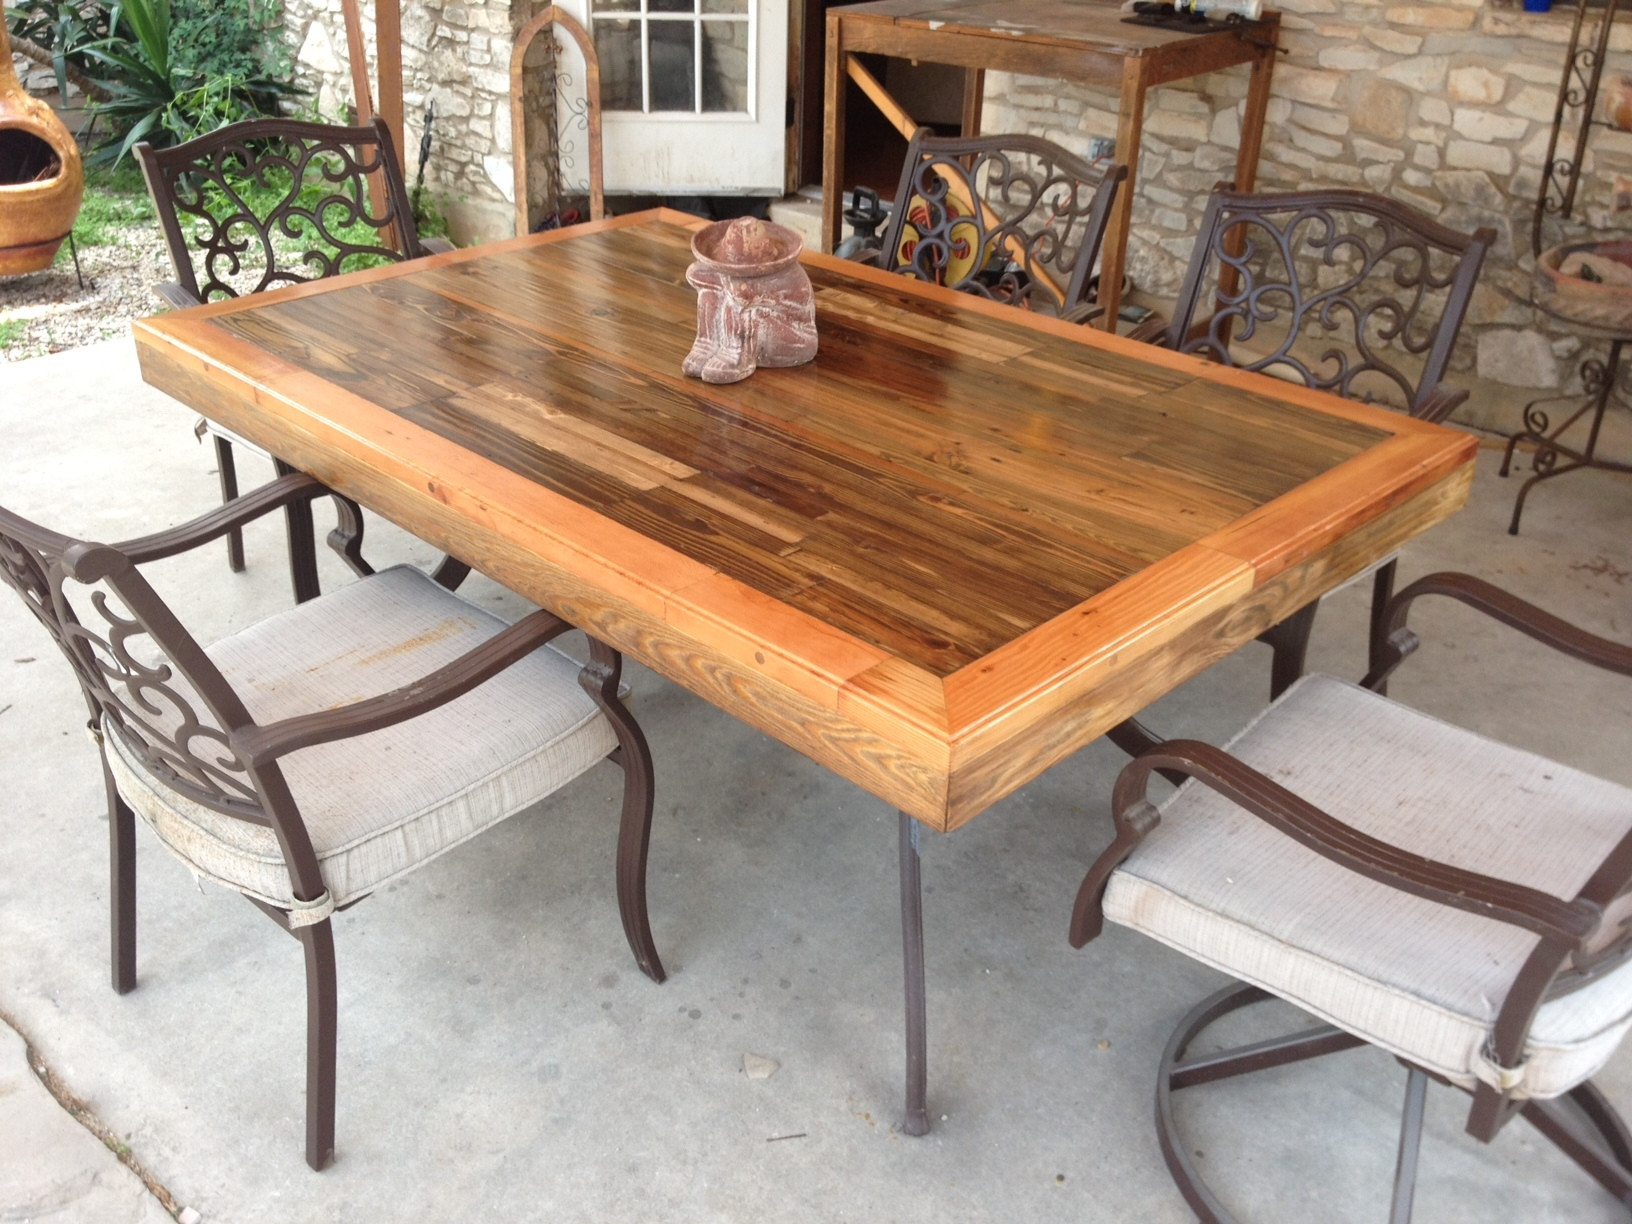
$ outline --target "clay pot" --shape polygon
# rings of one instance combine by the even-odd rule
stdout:
[[[1607,121],[1618,130],[1632,131],[1632,77],[1622,75],[1613,79],[1607,94],[1605,108]]]
[[[1632,335],[1632,241],[1607,241],[1588,243],[1572,243],[1548,249],[1537,258],[1534,275],[1534,302],[1538,307],[1564,319],[1617,335]],[[1599,276],[1598,280],[1586,279],[1577,269],[1585,261],[1589,275]],[[1607,261],[1599,272],[1590,270],[1600,260]],[[1616,266],[1626,269],[1623,275]]]
[[[803,239],[786,227],[748,217],[711,224],[695,233],[690,244],[696,261],[687,269],[687,279],[699,292],[697,338],[682,367],[686,374],[717,385],[746,379],[757,367],[788,367],[810,362],[817,352],[814,300],[810,281],[798,261]]]
[[[47,104],[28,95],[13,70],[3,4],[0,4],[0,276],[16,275],[48,268],[77,217],[83,194],[83,172],[79,150],[72,135]]]

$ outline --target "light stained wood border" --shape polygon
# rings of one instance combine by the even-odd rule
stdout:
[[[951,829],[1325,590],[1330,589],[1458,508],[1467,497],[1475,439],[1391,413],[1059,322],[809,252],[806,261],[868,283],[1103,349],[1209,382],[1240,387],[1378,428],[1388,439],[942,679],[550,491],[217,327],[220,316],[328,291],[334,282],[308,284],[139,321],[133,327],[147,380],[456,555],[476,556],[491,575],[941,831]],[[357,273],[347,283],[372,282],[598,232],[660,222],[699,227],[695,217],[657,210]]]

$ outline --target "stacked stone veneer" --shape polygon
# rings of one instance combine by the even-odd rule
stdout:
[[[1517,386],[1550,388],[1571,383],[1582,340],[1530,306],[1530,224],[1568,40],[1571,8],[1538,15],[1477,0],[1392,4],[1384,0],[1270,0],[1283,14],[1282,55],[1276,66],[1258,182],[1265,191],[1340,184],[1384,192],[1462,229],[1491,224],[1500,236],[1473,303],[1453,367]],[[513,226],[508,62],[513,35],[539,0],[480,0],[439,4],[402,5],[408,172],[412,175],[425,103],[437,101],[437,143],[427,177],[466,242],[509,235]],[[1176,291],[1208,190],[1233,171],[1247,79],[1243,68],[1153,90],[1145,123],[1129,268],[1139,287],[1159,295]],[[1094,137],[1115,136],[1117,101],[1113,92],[993,72],[987,76],[986,131],[1035,131],[1082,153]],[[299,74],[325,115],[339,115],[351,97],[339,0],[285,0],[287,37],[298,50]],[[1632,231],[1632,214],[1611,211],[1614,178],[1632,175],[1632,134],[1596,127],[1589,142],[1574,219],[1568,228],[1550,219],[1544,232],[1548,244],[1579,233]],[[1605,80],[1632,69],[1632,20],[1615,30]],[[371,58],[374,31],[365,16]],[[1571,149],[1568,126],[1560,152]]]
[[[534,11],[528,0],[471,0],[467,3],[405,3],[401,6],[406,144],[402,154],[406,175],[413,180],[427,101],[435,101],[434,150],[425,175],[460,240],[470,242],[510,236],[514,231],[509,65],[514,32]],[[285,0],[285,37],[297,51],[297,77],[325,119],[339,119],[353,101],[340,0]],[[377,62],[371,4],[362,4],[370,64]]]
[[[1571,384],[1582,343],[1576,331],[1531,307],[1530,229],[1574,8],[1539,14],[1494,7],[1480,0],[1392,4],[1382,0],[1268,0],[1283,12],[1282,55],[1275,68],[1258,177],[1260,191],[1346,185],[1384,193],[1464,231],[1487,223],[1499,237],[1471,307],[1452,368],[1516,386],[1546,388]],[[1233,173],[1247,82],[1245,68],[1153,90],[1147,110],[1130,246],[1130,273],[1139,287],[1159,295],[1176,292],[1209,189]],[[1096,136],[1115,136],[1117,103],[1115,93],[995,72],[987,78],[985,131],[1033,131],[1081,152]],[[1589,139],[1575,212],[1569,227],[1551,218],[1543,230],[1545,245],[1591,231],[1632,232],[1632,213],[1611,211],[1616,174],[1632,176],[1632,134],[1596,127]],[[1613,30],[1603,95],[1621,68],[1632,74],[1632,22]],[[1568,124],[1559,152],[1571,150]]]

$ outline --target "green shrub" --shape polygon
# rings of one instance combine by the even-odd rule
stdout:
[[[281,99],[296,91],[289,79],[290,59],[278,40],[279,0],[175,0],[122,0],[108,9],[108,36],[78,48],[90,65],[89,72],[109,96],[95,104],[95,113],[112,128],[107,140],[90,159],[94,163],[117,163],[138,142],[146,139],[158,147],[179,143],[234,121],[277,112]]]

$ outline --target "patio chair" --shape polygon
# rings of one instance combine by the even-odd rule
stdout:
[[[1237,193],[1224,185],[1213,192],[1204,211],[1196,244],[1170,321],[1151,320],[1132,333],[1179,352],[1192,353],[1238,368],[1271,374],[1346,398],[1395,404],[1419,419],[1440,422],[1468,396],[1442,381],[1484,259],[1496,236],[1488,226],[1463,234],[1386,197],[1360,191],[1324,190],[1284,194]],[[1259,637],[1273,648],[1271,695],[1277,697],[1302,674],[1317,606],[1315,600]],[[1374,631],[1393,591],[1396,560],[1391,557],[1374,570],[1372,615]],[[1199,315],[1210,298],[1212,314]]]
[[[486,829],[540,802],[605,758],[625,773],[615,879],[624,931],[641,969],[658,982],[665,976],[647,924],[645,868],[652,804],[652,763],[641,729],[617,697],[622,656],[593,638],[585,666],[546,645],[572,627],[544,610],[508,625],[409,566],[386,569],[201,647],[144,578],[139,566],[196,548],[272,510],[329,493],[308,475],[292,474],[274,480],[181,527],[113,546],[75,540],[0,509],[0,571],[68,657],[89,708],[89,728],[101,752],[110,826],[113,987],[121,995],[136,987],[135,814],[193,871],[241,893],[302,945],[307,983],[306,1161],[321,1170],[334,1150],[337,998],[332,916]]]
[[[280,119],[245,120],[165,150],[143,141],[134,146],[178,279],[154,286],[159,296],[177,309],[452,249],[443,241],[418,239],[409,198],[388,129],[377,117],[365,126],[345,127]],[[293,470],[255,444],[201,416],[196,432],[213,438],[224,502],[239,495],[233,445],[273,459],[280,475]],[[235,573],[244,569],[242,532],[228,534],[228,562]],[[468,567],[449,558],[441,575],[453,587],[468,573]],[[380,193],[381,207],[374,206],[370,185]]]
[[[1397,1056],[1409,1070],[1391,1219],[1409,1220],[1427,1080],[1436,1078],[1472,1093],[1468,1132],[1486,1142],[1519,1113],[1624,1204],[1632,1201],[1632,1136],[1590,1078],[1606,1062],[1632,1023],[1632,790],[1482,737],[1381,696],[1387,677],[1418,641],[1405,627],[1409,608],[1420,596],[1449,596],[1579,660],[1632,677],[1632,648],[1589,635],[1482,581],[1464,575],[1436,574],[1409,585],[1388,605],[1384,639],[1362,688],[1320,674],[1301,679],[1222,750],[1196,741],[1172,741],[1147,751],[1124,768],[1114,789],[1115,840],[1087,872],[1071,919],[1070,942],[1080,948],[1111,918],[1240,979],[1185,1015],[1162,1056],[1157,1089],[1157,1126],[1167,1165],[1193,1211],[1212,1224],[1234,1218],[1202,1176],[1179,1130],[1172,1097],[1182,1089],[1371,1043]],[[1274,995],[1320,1017],[1322,1026],[1220,1052],[1213,1022]],[[1146,796],[1153,770],[1189,778],[1159,809]]]
[[[1120,164],[1097,168],[1045,139],[1022,135],[941,139],[925,127],[912,136],[895,196],[895,204],[877,252],[862,252],[863,259],[891,271],[1076,322],[1096,316],[1090,279],[1118,188],[1127,175]]]

